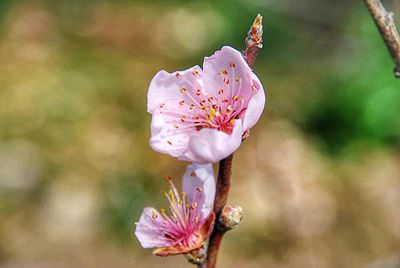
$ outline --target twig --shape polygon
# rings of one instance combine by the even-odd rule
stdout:
[[[400,38],[398,33],[396,29],[393,17],[393,13],[387,11],[384,7],[380,0],[364,0],[365,3],[385,43],[389,50],[395,64],[394,73],[396,78],[400,78]]]
[[[219,170],[216,188],[216,195],[214,205],[214,212],[218,221],[222,210],[226,204],[230,188],[231,166],[232,166],[233,154],[224,159],[220,161]],[[222,238],[226,231],[226,230],[218,226],[219,222],[217,222],[209,240],[207,255],[205,263],[205,268],[213,268],[215,267],[220,245]]]
[[[224,234],[230,227],[226,225],[224,221],[219,220],[223,209],[226,205],[230,188],[231,168],[232,166],[233,154],[220,161],[219,170],[216,188],[216,193],[214,205],[214,212],[216,216],[217,222],[211,235],[209,241],[206,260],[205,261],[205,268],[215,268],[220,245]],[[262,16],[258,14],[253,23],[249,31],[245,41],[246,45],[243,55],[250,68],[253,69],[254,62],[258,53],[262,47],[262,36],[263,32],[262,25]]]

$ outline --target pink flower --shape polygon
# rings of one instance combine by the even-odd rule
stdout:
[[[156,248],[153,253],[159,256],[165,256],[191,252],[201,247],[209,236],[213,228],[215,216],[212,210],[215,194],[215,182],[212,165],[199,165],[193,164],[189,165],[183,177],[182,186],[183,193],[179,195],[178,191],[170,178],[167,178],[170,184],[170,190],[165,194],[170,204],[171,215],[167,215],[164,209],[158,211],[153,208],[145,207],[136,228],[135,233],[143,248]]]
[[[184,71],[169,73],[163,70],[157,73],[149,85],[147,110],[152,114],[150,146],[156,151],[168,154],[181,160],[189,161],[202,164],[209,163],[215,163],[233,153],[240,145],[244,136],[259,120],[265,105],[265,96],[263,88],[259,80],[246,63],[240,52],[230,47],[226,46],[210,57],[205,57],[203,65],[204,70],[197,66]]]

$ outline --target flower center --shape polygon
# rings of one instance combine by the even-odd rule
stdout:
[[[224,93],[224,89],[219,89],[216,95],[205,94],[199,89],[195,92],[196,98],[184,88],[180,88],[180,92],[185,95],[185,99],[180,100],[176,109],[168,105],[161,105],[160,107],[163,114],[167,116],[167,123],[173,123],[174,128],[183,130],[190,129],[200,130],[204,128],[208,128],[217,129],[228,134],[232,133],[234,125],[234,120],[239,118],[244,111],[246,110],[244,98],[237,95],[226,96],[230,94]]]
[[[197,244],[200,236],[198,233],[202,223],[202,217],[201,208],[198,207],[199,202],[204,198],[203,190],[200,186],[196,190],[194,196],[189,200],[183,191],[180,197],[175,186],[169,177],[167,179],[171,186],[169,192],[164,194],[169,201],[170,207],[171,215],[167,215],[165,210],[161,208],[160,213],[163,218],[162,230],[164,233],[164,238],[173,243],[174,244],[184,247],[191,247]],[[153,215],[157,215],[155,211]],[[154,216],[152,220],[155,220]]]
[[[254,85],[251,85],[251,93],[247,92],[250,89],[242,88],[242,78],[235,75],[235,63],[229,62],[229,71],[225,69],[221,70],[217,73],[221,80],[220,88],[206,89],[199,83],[195,83],[199,77],[199,72],[195,71],[190,74],[182,75],[177,72],[176,77],[185,86],[178,88],[183,98],[177,101],[171,100],[173,102],[166,104],[164,103],[160,105],[160,112],[164,114],[167,123],[171,123],[176,129],[189,132],[195,130],[199,131],[204,128],[216,129],[231,135],[233,131],[235,120],[240,118],[247,108],[249,97],[255,90]]]

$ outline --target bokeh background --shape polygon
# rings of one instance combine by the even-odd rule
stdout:
[[[160,258],[151,256],[151,251],[142,249],[133,234],[134,226],[144,206],[162,207],[165,201],[160,192],[167,187],[162,177],[170,175],[179,181],[186,164],[152,151],[148,145],[150,116],[146,111],[146,93],[151,78],[160,68],[175,72],[203,62],[203,58],[226,44],[241,49],[250,24],[257,13],[264,15],[265,45],[255,64],[255,71],[267,90],[267,107],[260,121],[235,156],[233,185],[230,203],[243,205],[245,218],[240,227],[224,238],[218,267],[268,267],[272,268],[345,267],[387,268],[400,267],[400,80],[395,80],[392,73],[393,63],[362,1],[328,0],[130,1],[39,0],[27,1],[0,0],[0,267],[190,267],[182,257]],[[396,13],[399,26],[400,0],[384,1],[384,5]]]

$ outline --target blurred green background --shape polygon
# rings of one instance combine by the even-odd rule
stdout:
[[[241,49],[250,24],[258,12],[264,16],[264,47],[257,59],[254,69],[267,91],[267,106],[262,118],[235,156],[231,203],[242,205],[245,211],[245,219],[238,229],[227,235],[222,246],[218,267],[305,267],[400,267],[400,80],[395,80],[392,73],[393,63],[362,1],[330,0],[136,1],[86,1],[82,0],[44,1],[14,1],[0,0],[0,267],[190,267],[181,256],[163,259],[151,256],[151,251],[142,249],[132,232],[144,206],[161,206],[165,201],[159,192],[167,187],[162,178],[169,174],[179,181],[186,164],[152,151],[148,145],[150,116],[146,111],[146,93],[150,80],[158,70],[176,71],[201,63],[203,59],[226,44]],[[396,20],[399,26],[400,0],[388,0],[383,3],[398,15]]]

